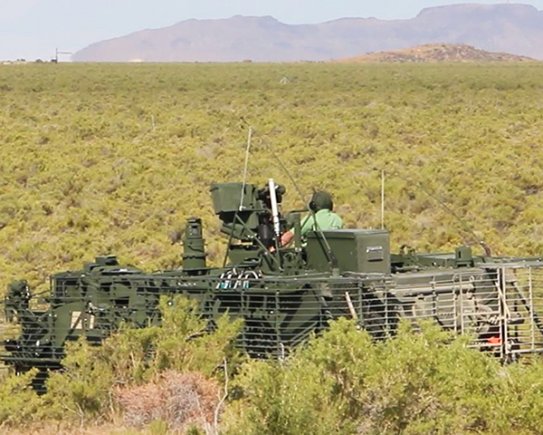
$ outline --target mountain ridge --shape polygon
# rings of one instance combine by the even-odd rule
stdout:
[[[543,60],[543,12],[531,5],[517,4],[468,4],[437,6],[423,9],[414,18],[397,20],[383,20],[372,17],[346,17],[315,24],[285,24],[271,16],[247,16],[237,15],[224,19],[187,19],[159,29],[146,29],[89,45],[73,55],[73,61],[101,62],[128,62],[133,61],[156,62],[231,62],[249,60],[260,62],[322,61],[359,56],[369,52],[398,50],[420,45],[438,43],[470,45],[486,51],[508,53]]]

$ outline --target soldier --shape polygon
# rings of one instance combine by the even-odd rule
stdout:
[[[309,208],[313,212],[305,218],[301,227],[301,236],[304,238],[309,231],[319,230],[340,229],[343,227],[343,222],[339,215],[333,212],[333,202],[332,197],[327,191],[316,191],[313,195],[309,204]],[[281,246],[285,246],[290,243],[294,236],[293,230],[289,230],[282,235],[281,240]]]

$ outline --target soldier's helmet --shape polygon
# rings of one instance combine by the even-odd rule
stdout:
[[[309,208],[313,211],[316,212],[323,209],[333,210],[333,202],[331,194],[325,191],[315,191],[313,195],[309,204]]]

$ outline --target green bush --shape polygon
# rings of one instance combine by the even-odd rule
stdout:
[[[543,423],[543,415],[537,411],[541,409],[541,372],[543,364],[502,366],[490,356],[468,348],[466,339],[453,337],[433,325],[423,325],[422,333],[414,333],[405,323],[395,338],[382,342],[372,342],[368,334],[357,330],[354,322],[342,319],[332,324],[331,328],[320,337],[312,340],[284,363],[248,362],[234,382],[240,396],[231,402],[224,417],[225,431],[235,433],[314,434],[339,433],[506,433],[521,431],[536,433]]]
[[[539,433],[543,420],[543,363],[538,359],[503,366],[491,356],[468,347],[468,339],[455,337],[432,324],[423,324],[416,330],[404,322],[395,337],[385,341],[375,342],[351,320],[342,319],[331,323],[330,329],[299,348],[285,360],[242,360],[232,346],[233,337],[239,330],[238,323],[218,323],[216,333],[201,335],[203,323],[193,315],[194,306],[182,299],[173,305],[163,304],[165,330],[155,327],[138,330],[126,329],[108,339],[103,347],[90,347],[83,341],[70,344],[64,364],[66,370],[51,374],[46,395],[36,396],[29,387],[33,372],[20,376],[10,376],[0,386],[0,424],[19,427],[40,421],[56,420],[66,422],[110,421],[126,411],[126,424],[145,425],[159,419],[170,428],[191,427],[195,430],[220,430],[226,433],[260,434],[435,433]],[[225,397],[221,384],[228,387],[227,403],[222,403]],[[226,363],[227,375],[216,367]],[[173,330],[178,340],[169,339]]]
[[[3,378],[0,384],[0,428],[4,425],[17,425],[21,426],[31,421],[35,417],[41,406],[41,402],[31,387],[31,382],[38,371],[34,369],[22,375],[11,374]]]
[[[157,329],[157,335],[154,347],[154,354],[149,366],[150,372],[154,373],[169,369],[180,371],[198,371],[207,376],[221,375],[221,371],[216,370],[226,361],[231,371],[242,361],[242,357],[238,349],[234,346],[236,338],[241,331],[242,320],[230,320],[226,314],[216,320],[213,330],[210,334],[207,321],[200,318],[198,314],[198,308],[194,302],[186,299],[177,298],[172,306],[165,297],[161,302],[161,310],[163,314],[162,326]]]
[[[198,317],[195,302],[181,297],[161,299],[162,325],[139,329],[123,328],[104,341],[101,347],[92,346],[83,339],[67,344],[62,370],[51,373],[46,383],[47,393],[39,397],[30,389],[30,382],[36,371],[30,372],[20,377],[10,376],[0,386],[0,398],[4,399],[0,405],[0,424],[30,422],[42,419],[49,420],[81,421],[110,419],[116,406],[113,395],[115,388],[141,385],[155,381],[166,370],[180,374],[198,372],[202,378],[215,378],[220,382],[225,381],[222,368],[225,364],[232,372],[242,360],[233,343],[241,327],[241,321],[231,321],[226,317],[219,318],[213,331],[208,330],[206,321]]]

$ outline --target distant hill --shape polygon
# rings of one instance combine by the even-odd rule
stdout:
[[[532,58],[504,53],[498,53],[481,50],[471,46],[463,44],[426,44],[412,48],[366,54],[361,56],[351,57],[337,60],[337,62],[346,63],[361,63],[368,62],[405,63],[409,62],[416,63],[453,62],[518,62],[535,61]]]
[[[466,44],[492,52],[503,52],[543,60],[543,13],[532,6],[519,4],[462,4],[428,8],[423,10],[414,18],[406,20],[382,20],[374,18],[345,18],[313,25],[290,25],[282,23],[271,17],[254,17],[236,16],[228,19],[206,20],[187,20],[165,28],[139,31],[125,36],[93,44],[73,54],[73,61],[91,61],[124,62],[135,61],[158,62],[200,61],[223,62],[250,60],[257,61],[319,61],[357,56],[369,52],[396,50],[431,43]]]

